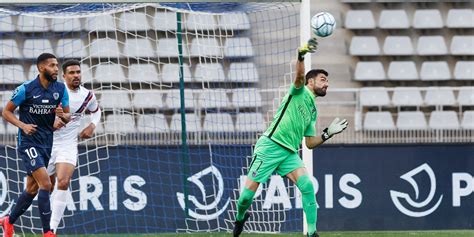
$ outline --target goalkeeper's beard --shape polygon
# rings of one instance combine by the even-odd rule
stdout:
[[[322,88],[315,88],[314,91],[316,95],[316,96],[323,97],[326,95],[326,91]]]

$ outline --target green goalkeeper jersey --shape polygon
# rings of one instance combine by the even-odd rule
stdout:
[[[317,110],[315,104],[315,96],[305,85],[300,88],[296,88],[292,83],[289,93],[284,98],[271,124],[263,135],[268,137],[278,144],[291,150],[297,152],[304,136],[315,136],[315,127],[317,115]]]

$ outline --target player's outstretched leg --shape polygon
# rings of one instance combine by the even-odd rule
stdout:
[[[246,213],[246,212],[251,205],[253,201],[253,198],[256,192],[251,190],[246,187],[244,187],[243,191],[241,194],[237,203],[237,210],[236,219],[234,227],[233,234],[235,236],[239,236],[243,230],[244,225],[250,216],[250,214]],[[248,180],[246,185],[247,185],[251,183],[252,184],[248,186],[254,186],[258,189],[258,183]]]
[[[0,225],[2,226],[3,232],[3,236],[6,237],[12,237],[14,233],[14,226],[9,221],[9,216],[6,216],[0,219]]]
[[[317,213],[317,208],[316,199],[314,193],[314,188],[310,177],[306,174],[300,176],[297,181],[296,185],[302,194],[303,209],[306,215],[306,219],[308,226],[308,236],[314,237],[315,235],[316,237],[319,235],[316,233]]]
[[[22,193],[17,200],[17,202],[15,206],[11,212],[9,216],[4,217],[2,220],[2,225],[4,233],[4,237],[9,237],[13,236],[14,231],[14,227],[13,225],[18,218],[30,207],[35,195],[34,195],[29,194],[26,190],[22,192]]]
[[[315,231],[315,234],[314,232],[311,236],[308,232],[307,236],[310,237],[319,237],[319,233],[318,235]]]
[[[249,213],[245,213],[244,217],[241,221],[237,220],[235,222],[233,232],[233,236],[236,237],[240,236],[240,235],[242,232],[246,221],[249,219],[250,215]]]

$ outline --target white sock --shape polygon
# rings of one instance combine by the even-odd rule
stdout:
[[[52,211],[50,223],[50,228],[56,233],[57,229],[62,218],[66,207],[67,205],[67,199],[69,195],[69,190],[55,190],[54,195],[51,200]]]

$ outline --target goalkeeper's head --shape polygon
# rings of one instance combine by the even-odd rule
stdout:
[[[63,73],[63,78],[69,88],[74,90],[78,88],[81,84],[81,71],[80,62],[72,59],[73,60],[67,60],[67,61],[63,63],[62,67]]]
[[[306,78],[305,84],[308,88],[308,89],[312,90],[315,95],[318,96],[324,96],[326,95],[326,91],[328,87],[328,72],[323,69],[313,69],[308,72],[307,73],[305,78]]]

